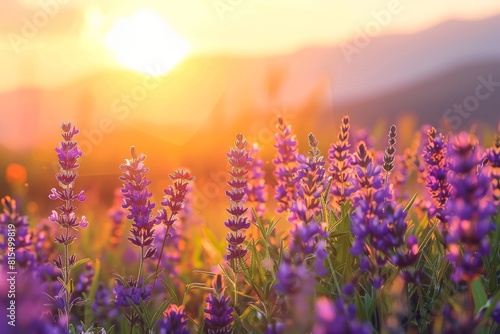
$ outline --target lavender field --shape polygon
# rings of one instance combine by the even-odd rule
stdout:
[[[79,168],[86,160],[78,145],[79,131],[76,124],[62,123],[60,140],[53,157],[59,165],[54,188],[46,190],[53,210],[48,218],[35,221],[20,210],[23,199],[6,196],[2,199],[3,212],[0,217],[2,266],[0,292],[4,317],[1,332],[25,333],[431,333],[497,333],[500,329],[500,134],[489,142],[481,142],[471,133],[441,133],[431,126],[425,126],[413,136],[413,145],[403,150],[396,150],[399,130],[394,125],[389,128],[385,150],[376,150],[369,136],[355,136],[348,116],[343,116],[332,136],[328,152],[320,152],[318,140],[312,132],[307,138],[297,138],[291,125],[278,116],[273,143],[274,157],[270,166],[263,161],[259,146],[246,141],[244,134],[235,134],[235,143],[227,143],[228,154],[213,159],[227,159],[226,205],[225,220],[216,222],[227,234],[225,241],[203,226],[203,216],[195,218],[192,207],[197,181],[187,166],[167,172],[170,182],[162,194],[153,194],[146,156],[135,146],[119,167],[121,188],[115,191],[114,205],[98,216],[85,202],[86,184],[79,181]]]

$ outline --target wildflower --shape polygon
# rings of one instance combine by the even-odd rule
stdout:
[[[156,224],[160,224],[160,230],[157,231],[157,235],[162,235],[162,238],[155,238],[160,241],[156,243],[156,248],[160,248],[156,270],[157,272],[164,252],[165,246],[171,245],[177,248],[181,236],[178,230],[174,229],[174,225],[177,221],[184,207],[187,196],[190,182],[195,178],[191,176],[189,171],[178,169],[168,176],[174,182],[164,192],[165,194],[164,199],[160,204],[164,207],[159,210],[156,219]],[[171,253],[170,256],[171,260],[178,261],[180,258],[178,252],[177,254]],[[153,289],[156,281],[156,278],[153,283]],[[173,271],[169,271],[170,275],[174,273]],[[170,267],[174,262],[169,262]],[[175,269],[171,267],[170,269]]]
[[[323,297],[317,300],[316,305],[316,321],[312,333],[315,334],[342,334],[346,333],[365,334],[369,334],[371,330],[369,323],[359,323],[356,319],[356,309],[354,305],[345,306],[341,299],[333,302]]]
[[[78,161],[82,154],[73,138],[80,131],[69,123],[63,123],[61,127],[63,131],[62,136],[64,140],[56,150],[60,167],[60,171],[56,174],[56,178],[59,183],[60,189],[52,188],[49,197],[52,200],[60,200],[63,204],[57,207],[57,211],[53,210],[48,220],[58,223],[65,231],[55,238],[56,242],[64,245],[64,260],[60,256],[54,260],[54,264],[61,270],[62,276],[63,288],[58,295],[54,297],[56,301],[61,301],[60,308],[62,315],[62,320],[65,321],[67,330],[69,327],[69,315],[73,306],[84,304],[79,298],[72,299],[72,291],[68,289],[70,280],[71,265],[76,262],[76,255],[69,255],[69,245],[78,237],[70,231],[78,231],[78,227],[86,227],[88,224],[84,215],[78,220],[75,212],[77,208],[73,203],[77,201],[83,202],[85,199],[84,192],[75,193],[74,186],[77,176]]]
[[[299,223],[309,224],[312,220],[321,210],[321,196],[325,187],[325,170],[324,166],[325,162],[320,154],[318,147],[318,142],[311,132],[309,136],[310,151],[309,158],[299,154],[297,161],[301,164],[296,177],[297,199],[291,204],[289,221],[295,224],[301,224]]]
[[[340,130],[337,141],[333,144],[330,147],[328,158],[329,158],[330,166],[328,170],[333,180],[330,190],[330,194],[332,195],[332,203],[336,209],[339,209],[341,204],[346,202],[353,190],[349,180],[352,169],[351,165],[350,154],[349,134],[350,128],[350,121],[348,116],[344,116],[341,121]]]
[[[80,295],[87,294],[89,293],[92,282],[94,276],[94,272],[92,264],[92,262],[88,261],[85,265],[84,269],[79,276],[77,281],[75,285],[75,294]]]
[[[298,170],[297,156],[298,154],[298,143],[295,136],[292,132],[291,126],[285,123],[282,117],[278,117],[277,128],[279,132],[275,134],[277,154],[273,162],[275,166],[274,174],[278,182],[277,186],[275,188],[276,194],[274,198],[278,201],[277,213],[281,213],[287,210],[296,197],[295,175]]]
[[[452,187],[452,195],[445,208],[449,214],[449,232],[447,236],[448,253],[447,257],[454,265],[452,279],[456,282],[463,281],[470,282],[484,270],[482,257],[490,254],[490,244],[487,233],[494,228],[490,217],[497,211],[490,200],[482,200],[489,197],[491,178],[483,171],[477,172],[477,167],[481,161],[477,140],[466,133],[460,133],[449,142],[448,149],[450,160],[450,172],[448,181]]]
[[[251,147],[249,153],[252,160],[249,165],[248,183],[246,189],[245,189],[249,204],[253,206],[258,217],[262,218],[266,210],[266,203],[268,199],[268,193],[265,181],[264,163],[258,154],[259,154],[260,150],[257,143],[254,143]],[[253,215],[249,218],[253,221],[254,219]]]
[[[129,210],[129,214],[127,218],[133,221],[131,229],[131,237],[128,238],[133,244],[141,248],[141,261],[145,259],[153,257],[157,249],[153,246],[154,236],[154,228],[155,220],[150,216],[155,204],[150,201],[152,193],[147,189],[151,182],[147,179],[146,174],[149,170],[145,167],[144,161],[147,157],[143,154],[136,155],[135,147],[131,147],[131,159],[126,159],[126,163],[119,166],[122,171],[120,179],[123,183],[123,187],[121,191],[124,197],[124,203],[122,207]],[[143,250],[150,245],[146,252]]]
[[[449,168],[447,161],[447,144],[445,139],[442,134],[438,134],[435,128],[430,128],[427,133],[428,137],[428,143],[425,147],[423,157],[427,166],[426,181],[426,186],[430,193],[433,200],[433,211],[430,212],[431,216],[435,216],[441,223],[440,228],[444,235],[448,231],[448,223],[444,207],[450,196],[450,186],[447,180],[447,176]]]
[[[160,324],[160,334],[190,334],[187,324],[188,323],[186,313],[183,306],[179,306],[172,304],[164,311],[164,317]]]
[[[389,174],[391,173],[394,168],[395,158],[395,151],[396,137],[397,133],[395,124],[390,127],[389,135],[388,146],[385,150],[384,158],[383,159],[384,163],[383,164],[383,168],[386,173],[386,178],[385,183],[387,184]]]
[[[143,281],[142,278],[138,281],[130,277],[125,286],[122,281],[117,279],[117,284],[113,291],[116,299],[115,306],[118,307],[122,306],[127,307],[131,306],[130,302],[138,306],[143,302],[148,301],[150,297],[151,291],[151,287],[148,285],[143,285]]]
[[[486,158],[488,161],[488,167],[489,173],[491,178],[492,194],[493,199],[496,206],[499,206],[500,202],[500,133],[495,138],[494,145],[486,151]]]
[[[33,247],[33,233],[29,228],[29,224],[26,216],[21,216],[17,210],[17,205],[16,201],[8,196],[1,199],[4,210],[2,214],[0,214],[0,233],[3,237],[0,241],[0,249],[5,255],[3,258],[4,266],[7,267],[7,262],[11,255],[7,256],[14,249],[15,265],[20,268],[30,268],[36,265],[36,256]],[[14,244],[10,245],[8,241],[12,232],[15,232]]]
[[[245,239],[244,231],[251,226],[246,215],[247,210],[244,206],[245,189],[247,188],[247,181],[248,165],[252,160],[246,150],[246,142],[242,134],[237,134],[235,145],[227,155],[229,164],[231,165],[231,171],[228,172],[232,178],[228,183],[230,189],[225,192],[231,203],[228,212],[231,216],[224,223],[226,227],[231,229],[226,238],[228,242],[226,259],[230,262],[233,260],[245,258],[247,251],[241,247]]]
[[[204,311],[205,312],[204,327],[203,329],[206,334],[216,334],[232,333],[233,314],[233,307],[230,306],[232,298],[223,296],[225,288],[222,281],[222,275],[218,274],[217,275],[213,282],[213,288],[214,292],[209,294],[208,298],[206,299],[207,307]]]

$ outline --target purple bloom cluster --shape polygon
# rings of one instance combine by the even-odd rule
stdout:
[[[277,127],[278,132],[275,136],[276,142],[275,146],[277,150],[277,154],[273,162],[275,166],[274,174],[278,183],[275,188],[276,193],[274,198],[277,200],[278,204],[277,212],[280,213],[284,212],[290,208],[291,203],[293,203],[296,197],[295,177],[299,167],[297,160],[298,154],[298,143],[296,138],[292,131],[291,125],[286,124],[282,117],[278,117]]]
[[[278,282],[275,286],[275,289],[282,294],[290,296],[303,293],[307,295],[313,291],[315,284],[315,279],[326,274],[326,269],[324,265],[324,261],[328,254],[326,248],[325,238],[327,237],[327,233],[320,226],[317,222],[313,221],[309,224],[297,224],[291,232],[291,240],[288,254],[284,254],[282,262],[276,274]]]
[[[127,218],[133,221],[131,229],[131,237],[127,238],[135,245],[141,248],[141,255],[143,259],[152,258],[157,250],[153,245],[154,237],[154,229],[155,219],[151,217],[151,212],[156,205],[149,200],[152,195],[148,188],[151,182],[147,179],[146,173],[150,170],[144,166],[145,154],[136,155],[135,147],[131,147],[131,159],[126,159],[126,163],[119,166],[122,171],[120,179],[123,183],[123,187],[121,190],[124,196],[124,201],[123,208],[129,210],[129,214]],[[148,250],[144,254],[144,248],[150,246]]]
[[[159,210],[156,219],[156,224],[162,224],[168,227],[172,227],[177,220],[179,214],[183,208],[185,203],[189,185],[194,178],[191,176],[189,171],[178,169],[174,171],[174,173],[169,175],[170,180],[173,181],[173,185],[164,190],[165,195],[161,204],[163,208]]]
[[[210,334],[228,334],[233,332],[232,328],[233,318],[233,308],[231,305],[231,298],[223,296],[225,288],[222,281],[222,275],[218,274],[213,282],[213,286],[214,292],[209,294],[208,298],[206,299],[207,307],[204,311],[205,313],[203,333]]]
[[[296,199],[292,204],[290,208],[290,214],[289,221],[295,224],[309,224],[313,219],[321,210],[321,196],[325,187],[325,162],[320,154],[317,141],[314,135],[310,132],[308,139],[309,139],[310,151],[309,158],[299,154],[297,160],[300,166],[295,179],[296,187]]]
[[[333,178],[333,182],[330,191],[332,198],[332,205],[338,210],[341,204],[345,203],[353,191],[350,181],[350,175],[352,170],[350,160],[350,146],[349,141],[350,121],[348,116],[344,116],[342,119],[336,143],[331,144],[328,157],[330,164],[328,171],[330,176]]]
[[[486,158],[488,161],[488,166],[489,174],[491,178],[492,192],[493,199],[496,206],[500,205],[500,133],[495,138],[494,145],[487,150],[486,154]]]
[[[249,165],[248,182],[246,190],[249,205],[253,206],[259,218],[264,216],[266,209],[266,205],[268,198],[268,193],[265,181],[265,176],[264,163],[259,156],[260,150],[257,143],[254,143],[250,148],[249,152],[252,159],[252,161]],[[253,215],[249,218],[253,221],[254,219]]]
[[[15,261],[15,265],[19,268],[30,268],[36,265],[36,256],[33,250],[33,241],[32,243],[33,233],[30,231],[27,216],[23,216],[18,213],[16,201],[8,196],[1,199],[1,202],[3,206],[3,212],[0,216],[0,235],[3,237],[0,241],[0,249],[4,254],[9,255],[3,257],[3,264],[7,269],[9,258],[16,260]]]
[[[448,250],[448,258],[454,265],[452,279],[456,282],[463,280],[467,282],[471,281],[484,270],[482,258],[490,253],[490,244],[487,233],[494,228],[490,217],[497,211],[491,200],[482,200],[489,198],[491,178],[482,170],[478,171],[478,167],[482,161],[477,141],[474,137],[466,133],[461,133],[451,139],[448,146],[448,152],[450,160],[450,172],[448,181],[452,187],[452,196],[445,206],[449,216],[449,232],[447,236]]]
[[[355,195],[354,202],[355,210],[351,216],[352,221],[351,230],[354,235],[354,239],[351,249],[351,253],[356,256],[360,256],[360,268],[362,272],[371,272],[370,280],[376,289],[380,289],[386,280],[380,269],[389,261],[399,267],[406,267],[412,265],[417,259],[418,248],[417,239],[411,235],[406,239],[407,224],[405,220],[407,215],[401,206],[396,204],[393,200],[389,185],[384,186],[383,178],[381,174],[382,168],[374,165],[371,157],[367,151],[365,146],[362,142],[352,160],[355,170],[354,182],[358,189]]]
[[[56,150],[60,167],[60,171],[56,174],[56,178],[59,183],[60,189],[52,188],[49,197],[52,200],[60,200],[63,204],[57,207],[57,211],[53,210],[51,215],[49,216],[49,220],[58,223],[62,228],[66,229],[66,233],[55,238],[57,242],[65,245],[69,245],[76,239],[76,235],[71,235],[70,230],[75,230],[79,227],[86,227],[88,223],[83,215],[79,221],[77,218],[75,212],[77,208],[73,203],[75,201],[83,202],[85,199],[84,192],[74,193],[74,187],[75,181],[78,175],[77,168],[79,167],[78,160],[82,154],[73,138],[80,131],[69,123],[63,123],[61,127],[63,131],[62,136],[64,140]]]
[[[316,322],[312,332],[312,334],[347,334],[351,333],[356,334],[367,334],[371,333],[371,326],[367,323],[359,323],[356,319],[356,309],[354,305],[345,305],[341,299],[333,302],[323,297],[318,299],[316,303]]]
[[[231,166],[229,173],[232,179],[227,182],[230,188],[226,193],[231,203],[228,212],[230,216],[223,224],[231,230],[227,235],[226,239],[228,243],[227,250],[227,254],[226,258],[228,262],[238,259],[243,259],[248,251],[242,248],[245,238],[244,231],[250,227],[246,213],[248,209],[244,207],[245,197],[245,191],[248,181],[247,182],[248,164],[252,161],[246,149],[246,142],[241,133],[236,136],[235,146],[231,148],[229,153],[227,153],[228,161]]]
[[[142,278],[138,281],[130,277],[124,286],[123,282],[117,279],[117,284],[113,290],[116,298],[115,306],[118,307],[122,306],[127,307],[131,306],[131,302],[139,307],[141,301],[146,301],[150,298],[151,292],[151,287],[148,285],[143,285],[143,281]]]
[[[164,311],[164,317],[162,321],[160,321],[160,326],[159,334],[189,334],[188,323],[186,313],[183,306],[179,306],[172,304]]]
[[[441,223],[440,228],[444,235],[448,228],[448,221],[444,207],[450,196],[450,186],[447,180],[447,176],[449,169],[449,165],[447,161],[447,143],[443,135],[437,132],[435,128],[430,128],[427,133],[428,137],[428,143],[425,147],[423,157],[427,166],[426,181],[426,186],[433,200],[433,210],[430,212],[431,216],[435,216]]]

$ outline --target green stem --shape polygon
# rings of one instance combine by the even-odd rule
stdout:
[[[154,293],[154,289],[155,285],[158,275],[157,275],[160,264],[164,250],[167,238],[168,238],[171,226],[169,225],[166,230],[163,240],[162,246],[161,249],[157,263],[155,273],[154,272],[155,275],[152,286],[152,293]],[[150,297],[150,304],[152,300]]]

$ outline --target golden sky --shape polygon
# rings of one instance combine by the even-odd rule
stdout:
[[[124,66],[116,59],[129,53],[122,48],[119,55],[111,47],[107,37],[120,21],[142,23],[131,19],[140,11],[145,9],[164,20],[165,27],[185,42],[172,42],[171,48],[173,55],[186,56],[178,50],[189,45],[187,56],[203,53],[218,54],[263,55],[289,52],[306,47],[320,45],[332,45],[347,41],[376,21],[376,13],[385,18],[375,35],[409,33],[424,29],[450,19],[472,20],[500,14],[500,0],[449,0],[445,1],[427,0],[220,0],[170,0],[166,1],[80,0],[18,0],[0,2],[0,69],[4,79],[0,83],[0,91],[28,85],[54,86],[102,69]],[[146,50],[150,54],[169,52],[168,46],[160,50]],[[137,47],[130,52],[140,53]]]

